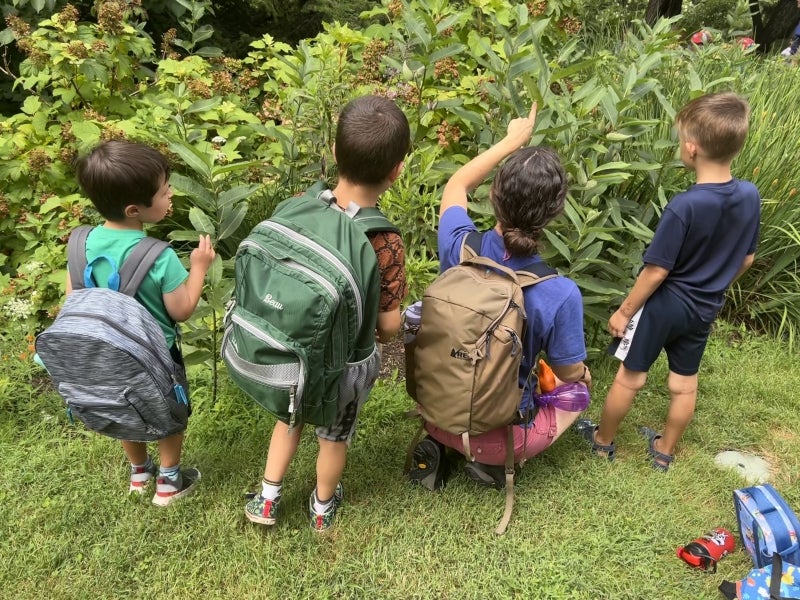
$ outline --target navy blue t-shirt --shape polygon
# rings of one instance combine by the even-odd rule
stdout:
[[[670,271],[662,285],[683,300],[696,311],[703,321],[710,323],[715,319],[724,302],[724,295],[747,255],[754,253],[757,247],[760,224],[760,196],[756,187],[750,182],[733,179],[726,183],[695,184],[688,190],[675,196],[666,207],[659,222],[652,241],[643,256],[644,263],[662,267]]]
[[[583,307],[581,294],[577,286],[572,280],[561,276],[524,288],[523,293],[527,318],[527,331],[524,338],[524,349],[519,384],[521,388],[525,387],[526,379],[540,352],[545,352],[549,363],[555,366],[571,365],[583,361],[587,358],[583,328]],[[455,205],[447,209],[440,219],[438,235],[440,267],[442,271],[459,264],[461,247],[464,236],[477,229],[464,208]],[[482,237],[481,254],[513,270],[519,270],[540,259],[538,255],[531,257],[513,257],[507,255],[502,238],[495,230],[491,230]],[[530,390],[526,388],[521,404],[523,410],[530,400]]]

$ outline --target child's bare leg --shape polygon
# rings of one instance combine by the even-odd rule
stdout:
[[[654,447],[657,451],[668,455],[672,455],[679,439],[692,419],[695,411],[698,379],[697,374],[689,376],[679,375],[670,371],[668,378],[668,387],[670,394],[670,404],[662,436],[654,441]]]
[[[162,468],[170,468],[179,465],[181,457],[182,447],[184,436],[184,432],[179,432],[158,441],[160,464]]]
[[[317,498],[323,502],[333,497],[337,485],[340,481],[346,462],[348,446],[346,441],[335,442],[318,437],[320,449],[317,460]]]
[[[606,398],[602,411],[599,427],[595,434],[595,442],[600,445],[609,445],[613,442],[620,424],[629,411],[636,393],[646,384],[647,372],[631,371],[621,364]]]
[[[146,444],[144,442],[122,441],[121,443],[125,453],[130,463],[134,465],[140,465],[145,463],[148,457]]]
[[[290,433],[288,425],[278,420],[275,425],[271,438],[264,474],[264,480],[276,483],[281,483],[296,452],[301,436],[302,430],[302,426],[296,426]]]

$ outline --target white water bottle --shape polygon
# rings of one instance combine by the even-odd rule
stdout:
[[[422,306],[422,301],[418,301],[408,306],[404,312],[403,328],[404,334],[404,344],[409,344],[413,342],[419,329],[421,320]]]

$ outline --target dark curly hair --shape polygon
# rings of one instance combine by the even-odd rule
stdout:
[[[170,175],[170,166],[166,158],[158,151],[144,144],[117,140],[111,140],[103,143],[94,148],[89,154],[77,160],[75,165],[79,183],[100,214],[109,221],[120,221],[125,219],[124,211],[125,207],[132,204],[148,207],[152,206],[152,199]]]
[[[558,155],[549,148],[538,146],[524,148],[515,152],[506,160],[493,180],[490,197],[496,218],[503,232],[504,246],[511,255],[522,256],[534,254],[538,249],[537,243],[543,229],[549,222],[563,211],[567,188],[566,175]]]

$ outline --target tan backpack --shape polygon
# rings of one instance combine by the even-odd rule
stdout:
[[[468,438],[508,425],[509,434],[506,467],[507,509],[497,533],[504,533],[513,503],[514,452],[511,425],[520,420],[519,408],[522,392],[519,386],[519,372],[524,349],[522,341],[526,328],[523,288],[557,276],[557,271],[539,261],[516,272],[488,258],[479,256],[482,233],[472,232],[466,236],[462,245],[459,264],[445,271],[425,290],[422,301],[421,321],[415,337],[406,347],[407,364],[406,377],[407,392],[417,401],[419,412],[424,420],[448,432],[462,436],[464,457],[473,461]]]

